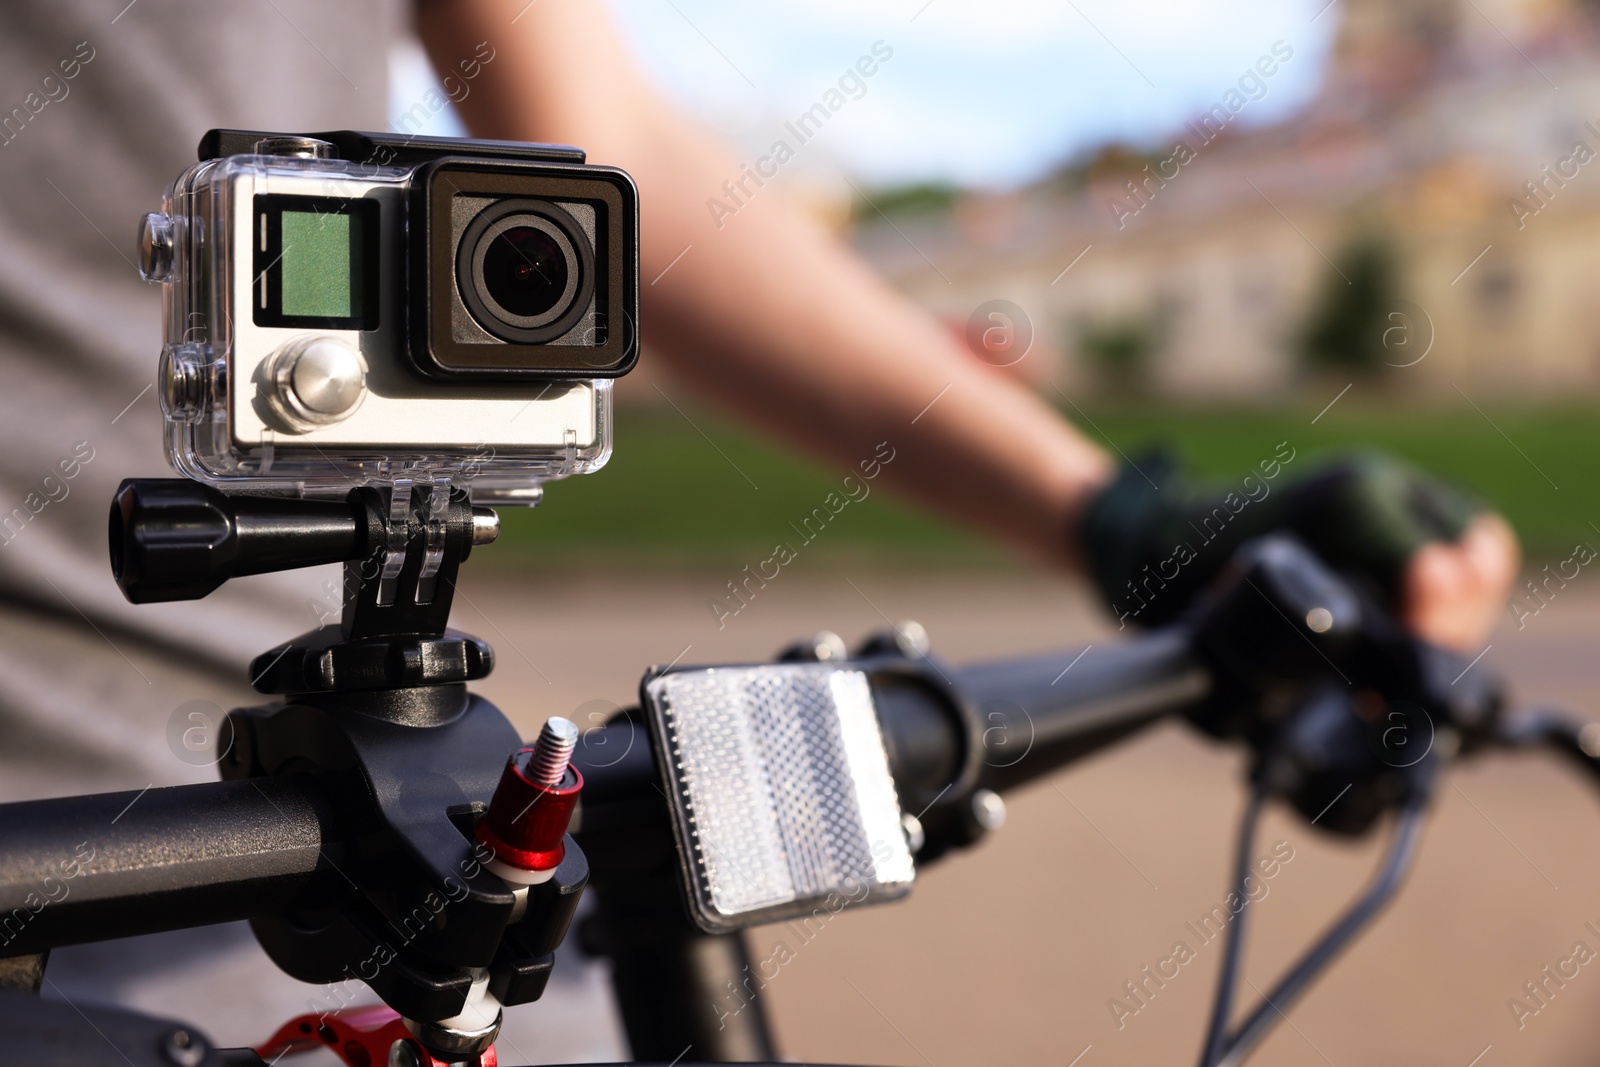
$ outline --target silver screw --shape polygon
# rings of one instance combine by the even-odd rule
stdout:
[[[931,640],[924,626],[915,620],[903,620],[894,626],[896,644],[903,655],[911,659],[926,658],[931,648]]]
[[[812,650],[817,660],[823,662],[839,662],[848,659],[848,648],[843,638],[835,632],[824,630],[814,635],[811,640]]]
[[[973,793],[970,801],[972,814],[977,824],[985,831],[996,831],[1004,825],[1006,818],[1006,804],[998,793],[987,789],[979,789]]]
[[[909,851],[914,854],[920,852],[926,841],[925,831],[919,819],[913,814],[907,812],[902,814],[901,821],[902,827],[905,834]]]
[[[388,1055],[388,1067],[419,1067],[420,1060],[413,1042],[404,1038],[396,1040],[390,1047]]]
[[[497,514],[491,507],[475,506],[472,510],[472,545],[476,547],[490,544],[497,540],[500,532],[500,522]]]
[[[547,720],[533,746],[529,756],[526,771],[527,777],[540,784],[553,788],[559,786],[565,775],[574,749],[579,738],[579,728],[571,720],[557,716]]]
[[[205,1043],[185,1029],[178,1029],[168,1034],[163,1043],[162,1050],[168,1061],[180,1067],[196,1067],[205,1059],[206,1051]]]

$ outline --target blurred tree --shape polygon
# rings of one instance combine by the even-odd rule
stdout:
[[[875,189],[868,200],[859,196],[855,199],[853,214],[856,219],[868,218],[880,212],[887,216],[922,214],[940,214],[948,212],[960,197],[963,191],[956,185],[946,182],[925,182]]]
[[[1337,269],[1327,274],[1321,290],[1312,303],[1301,332],[1299,348],[1308,365],[1318,369],[1337,369],[1371,373],[1382,367],[1390,356],[1384,344],[1390,313],[1397,305],[1395,256],[1389,244],[1380,238],[1368,237],[1351,242],[1338,257]]]
[[[1094,369],[1104,385],[1112,391],[1130,393],[1143,392],[1148,384],[1148,372],[1154,356],[1160,347],[1163,331],[1159,317],[1148,314],[1134,314],[1111,320],[1079,322],[1077,332],[1079,353]]]

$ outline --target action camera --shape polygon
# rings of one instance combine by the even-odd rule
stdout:
[[[165,336],[159,375],[169,457],[179,472],[226,490],[342,494],[355,485],[448,480],[487,504],[534,501],[544,481],[596,470],[610,455],[611,382],[638,360],[638,216],[636,187],[624,172],[585,164],[582,150],[561,146],[338,132],[301,135],[213,129],[200,143],[200,160],[167,189],[162,212],[145,216],[140,233],[141,275],[164,286]]]

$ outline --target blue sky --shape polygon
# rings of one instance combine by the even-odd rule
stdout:
[[[866,93],[840,110],[805,153],[807,166],[842,170],[850,178],[878,186],[933,180],[1000,189],[1025,183],[1077,151],[1112,140],[1157,145],[1191,116],[1212,106],[1280,39],[1295,55],[1268,81],[1266,95],[1244,112],[1248,124],[1274,120],[1302,105],[1316,88],[1340,12],[1337,7],[1318,16],[1327,0],[930,0],[809,0],[803,5],[727,0],[611,0],[626,35],[655,83],[688,110],[735,142],[747,159],[766,150],[787,120],[810,108],[878,40],[894,54],[866,83]],[[394,95],[409,102],[417,96],[416,64],[400,63]]]

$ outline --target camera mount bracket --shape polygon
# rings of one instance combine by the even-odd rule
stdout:
[[[113,573],[133,603],[201,598],[235,576],[343,562],[342,616],[259,656],[250,668],[254,688],[286,699],[230,713],[219,766],[225,780],[309,776],[333,801],[354,846],[325,859],[339,877],[314,911],[256,916],[251,925],[267,954],[289,975],[324,984],[342,1009],[356,980],[363,981],[404,1017],[406,1027],[438,1060],[488,1060],[503,1006],[539,998],[588,877],[587,860],[569,835],[564,857],[549,879],[531,887],[509,884],[490,870],[494,854],[473,833],[520,738],[513,724],[488,701],[468,693],[466,683],[487,675],[494,663],[488,642],[446,629],[459,566],[475,546],[495,539],[498,520],[448,481],[398,478],[390,486],[353,488],[341,501],[237,495],[185,479],[127,480],[118,491],[109,520]]]
[[[366,530],[359,539],[366,553],[343,563],[343,613],[338,625],[326,624],[262,654],[250,666],[252,685],[264,693],[299,694],[408,690],[467,682],[486,676],[493,668],[493,650],[486,641],[446,629],[460,563],[490,530],[498,530],[467,502],[466,495],[442,480],[421,486],[402,478],[391,487],[353,489],[346,502]],[[417,711],[415,694],[393,710],[413,722]]]
[[[134,603],[198,599],[234,577],[336,562],[344,563],[341,622],[323,625],[263,654],[250,666],[251,684],[264,693],[301,694],[408,689],[474,681],[490,672],[494,658],[488,642],[446,629],[459,567],[475,546],[494,541],[499,521],[491,509],[471,506],[465,493],[443,478],[424,482],[399,477],[392,486],[353,488],[342,501],[235,495],[186,479],[129,479],[119,488],[110,517],[112,571],[123,593]]]

